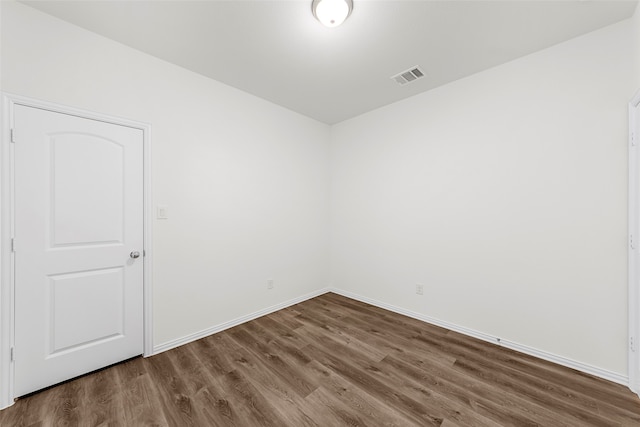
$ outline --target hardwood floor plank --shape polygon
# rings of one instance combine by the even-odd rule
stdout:
[[[301,320],[309,320],[306,325],[298,330],[300,334],[304,334],[307,337],[312,337],[315,339],[326,340],[326,344],[333,348],[348,351],[356,357],[362,357],[371,361],[380,361],[388,354],[377,348],[326,324],[323,327],[320,322],[305,315],[299,316]]]
[[[337,427],[344,426],[368,426],[359,414],[354,415],[352,410],[336,396],[320,387],[308,396],[305,399],[315,411],[313,415],[318,419],[323,420],[323,426]]]
[[[621,394],[619,386],[609,390],[608,398],[604,398],[605,392],[591,389],[599,380],[583,373],[566,378],[567,368],[558,369],[556,365],[514,351],[476,340],[472,340],[453,332],[453,338],[442,345],[444,351],[458,358],[455,364],[456,369],[466,368],[467,373],[474,372],[499,387],[506,388],[520,395],[525,395],[545,405],[550,403],[549,397],[553,395],[564,411],[568,411],[583,421],[585,417],[593,417],[592,423],[605,422],[598,414],[598,408],[606,402],[617,400],[616,404],[622,407],[630,401],[624,398],[626,391]],[[442,344],[427,339],[432,347]],[[630,417],[639,419],[637,413],[629,413]],[[528,368],[531,361],[536,365],[536,369]],[[574,382],[571,388],[566,387],[568,381]],[[545,368],[548,363],[551,372]],[[422,342],[427,338],[421,337]]]
[[[145,360],[141,358],[137,358],[114,366],[112,369],[118,374],[120,387],[119,391],[122,396],[123,404],[123,411],[127,427],[133,425],[139,426],[169,426],[162,412],[153,408],[159,408],[161,404],[157,391],[152,380],[144,368]],[[87,402],[90,407],[91,402]]]
[[[80,379],[75,379],[57,386],[53,397],[50,409],[51,413],[49,418],[53,426],[77,426],[81,425],[82,421],[80,417],[79,405],[84,391]]]
[[[311,403],[316,410],[315,417],[323,419],[327,426],[360,426],[364,427],[369,426],[394,426],[398,424],[385,424],[379,420],[373,422],[360,411],[356,411],[332,392],[325,390],[322,386],[306,398],[307,402]],[[419,426],[413,422],[405,423],[398,425],[407,426]]]
[[[414,348],[415,342],[400,335],[402,333],[406,333],[407,328],[399,326],[386,324],[382,319],[354,316],[352,311],[348,311],[348,315],[344,317],[333,317],[328,314],[313,312],[312,315],[319,318],[328,325],[341,330],[348,334],[367,342],[382,350],[385,356],[393,352],[401,352],[406,348]],[[429,347],[421,348],[423,355],[428,356],[436,363],[449,363],[451,367],[457,358],[443,351]],[[334,304],[335,310],[343,310],[340,306]]]
[[[293,313],[289,313],[287,308],[273,313],[268,316],[264,316],[263,318],[267,318],[278,323],[282,324],[285,331],[293,331],[302,326],[302,323],[295,319],[295,315]]]
[[[480,427],[495,427],[500,424],[478,413],[469,410],[471,406],[457,401],[439,390],[432,388],[401,371],[394,369],[389,369],[384,359],[380,364],[376,365],[377,369],[371,369],[370,372],[380,380],[386,384],[391,385],[397,392],[424,403],[428,407],[431,414],[444,420],[455,421],[464,425]]]
[[[211,374],[216,375],[224,375],[233,370],[233,358],[234,346],[225,338],[226,334],[223,333],[210,336],[193,342],[192,349],[195,354],[199,357],[200,361]]]
[[[286,425],[285,422],[266,399],[260,393],[239,371],[233,371],[223,376],[226,387],[225,388],[230,394],[230,398],[235,401],[233,405],[245,420],[244,426],[267,426]]]
[[[272,352],[266,342],[261,342],[258,337],[247,328],[243,329],[239,328],[235,329],[229,334],[240,344],[244,346],[261,360],[266,368],[272,371],[288,384],[291,389],[297,393],[299,397],[304,397],[315,390],[315,386],[307,381],[303,372],[296,366],[285,363],[280,355]]]
[[[296,320],[297,326],[294,328],[289,328],[285,325],[292,322],[280,321],[278,316],[273,316],[269,315],[256,319],[252,322],[264,329],[270,331],[272,339],[277,337],[279,341],[289,344],[288,346],[299,348],[304,347],[307,343],[295,332],[304,325]]]
[[[544,381],[531,376],[527,377],[522,381],[513,381],[513,374],[506,370],[502,372],[492,369],[488,370],[482,365],[476,364],[468,360],[464,361],[458,360],[454,365],[454,369],[475,377],[494,387],[498,387],[512,392],[516,395],[524,397],[541,406],[552,407],[557,411],[562,412],[568,423],[583,423],[597,425],[605,425],[609,420],[599,415],[596,401],[578,396],[576,401],[576,395],[569,393],[564,393],[557,388],[544,386]],[[573,418],[572,422],[569,418]]]
[[[446,341],[437,336],[445,330],[437,327],[433,331],[431,326],[426,334],[422,331],[407,329],[396,330],[406,338],[410,338],[415,348],[434,350],[438,353],[459,357],[466,354],[478,359],[484,358],[488,364],[485,368],[498,369],[505,369],[503,364],[522,366],[524,372],[529,371],[526,381],[531,381],[536,376],[530,375],[533,367],[538,375],[543,376],[549,389],[549,384],[555,384],[555,388],[561,388],[566,382],[566,368],[507,349],[497,347],[493,344],[478,340],[471,340],[467,337],[451,331],[446,331]],[[609,383],[609,390],[600,390],[596,396],[588,391],[593,380],[601,381],[586,374],[575,372],[579,375],[572,377],[575,389],[584,391],[580,393],[569,393],[564,390],[565,398],[569,396],[574,399],[591,399],[590,405],[609,405],[600,401],[608,402],[620,395],[621,399],[615,405],[622,406],[630,404],[627,390],[613,383]],[[635,419],[637,412],[628,412],[627,417]],[[612,393],[609,399],[603,397],[604,393]],[[637,406],[632,403],[631,411],[637,411]],[[554,377],[549,376],[549,372],[558,374]],[[497,360],[502,363],[491,363]],[[502,351],[495,352],[496,348]]]
[[[326,294],[149,358],[136,358],[19,399],[12,407],[0,412],[0,426],[21,427],[85,426],[236,427],[271,426],[277,427],[378,426],[439,426],[443,427],[550,426],[555,427],[640,426],[640,399],[625,387],[539,359],[334,294]]]
[[[45,421],[49,421],[50,426],[49,416],[52,406],[51,401],[54,397],[52,393],[40,392],[24,398],[18,399],[9,410],[0,411],[0,426],[6,425],[11,426],[22,427],[36,425],[45,425]]]
[[[557,414],[553,414],[545,408],[536,405],[502,389],[494,387],[468,375],[429,364],[412,365],[409,361],[403,361],[405,354],[387,357],[383,362],[399,370],[412,377],[417,378],[428,387],[440,394],[457,399],[461,403],[465,403],[476,412],[489,419],[504,425],[535,425],[539,424],[559,426],[568,424],[561,422]]]
[[[328,404],[333,401],[328,396],[333,396],[339,399],[341,403],[340,408],[341,414],[349,412],[358,415],[367,423],[363,425],[378,425],[399,426],[418,425],[399,411],[372,396],[365,390],[358,387],[329,368],[316,361],[312,361],[308,366],[310,373],[316,376],[323,393],[316,394],[316,398],[320,398],[324,404]],[[356,415],[351,417],[356,420]]]
[[[147,368],[151,378],[155,384],[162,384],[162,387],[158,388],[158,394],[161,405],[161,409],[169,425],[174,426],[195,426],[199,425],[199,417],[193,403],[191,390],[188,383],[193,378],[183,378],[172,363],[173,353],[173,349],[160,357],[154,357],[147,359]]]
[[[319,426],[308,413],[312,412],[307,402],[294,391],[291,388],[282,378],[275,374],[259,360],[247,353],[242,359],[244,363],[239,364],[237,368],[244,376],[269,403],[278,413],[281,418],[286,421],[285,425],[290,425],[314,427]]]
[[[366,370],[361,369],[353,364],[362,364],[363,360],[357,361],[352,361],[352,357],[349,357],[350,363],[345,362],[343,357],[339,356],[343,353],[337,350],[336,346],[327,346],[326,341],[321,349],[311,344],[307,347],[315,355],[318,362],[335,372],[339,375],[360,388],[365,389],[373,397],[385,403],[386,406],[390,406],[396,408],[417,423],[426,426],[439,426],[443,420],[432,416],[423,404],[396,392],[385,384],[372,377]]]
[[[418,333],[427,333],[432,336],[444,339],[450,331],[441,327],[426,323],[419,320],[397,314],[375,306],[346,298],[336,294],[329,293],[321,296],[323,302],[331,303],[337,306],[346,307],[350,309],[352,314],[377,323],[381,323],[385,328],[392,327],[396,331],[406,331],[414,334]]]
[[[228,335],[226,331],[217,335],[216,346],[212,348],[210,352],[204,353],[200,351],[195,351],[196,347],[192,348],[194,356],[200,361],[201,369],[195,374],[207,381],[207,387],[196,392],[194,400],[202,412],[204,420],[202,425],[223,426],[247,426],[248,419],[243,410],[244,402],[234,398],[227,386],[226,376],[244,364],[248,354],[245,349],[237,345]],[[225,372],[220,374],[218,364],[211,365],[206,362],[211,357],[218,361],[224,359]]]
[[[93,375],[85,376],[79,379],[83,384],[85,392],[79,408],[79,419],[87,425],[96,426],[108,425],[109,426],[126,426],[126,422],[124,414],[124,403],[122,397],[122,393],[118,392],[121,388],[118,377],[117,370],[111,369],[105,369],[94,373]]]

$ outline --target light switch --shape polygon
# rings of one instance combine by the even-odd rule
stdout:
[[[168,206],[164,205],[157,205],[157,219],[168,219]]]

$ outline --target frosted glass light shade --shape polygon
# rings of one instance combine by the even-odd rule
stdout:
[[[343,23],[353,9],[353,0],[313,0],[312,5],[312,10],[315,17],[324,25],[328,27],[335,27]]]

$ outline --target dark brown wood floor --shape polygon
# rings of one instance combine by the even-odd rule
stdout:
[[[622,386],[333,294],[327,294],[150,358],[137,358],[71,381],[19,400],[12,407],[0,412],[1,426],[259,426],[498,426],[640,426],[640,399]]]

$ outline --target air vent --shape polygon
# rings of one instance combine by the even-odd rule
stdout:
[[[404,85],[408,83],[412,82],[425,76],[425,73],[417,66],[416,66],[409,69],[391,77],[391,78],[401,85]]]

